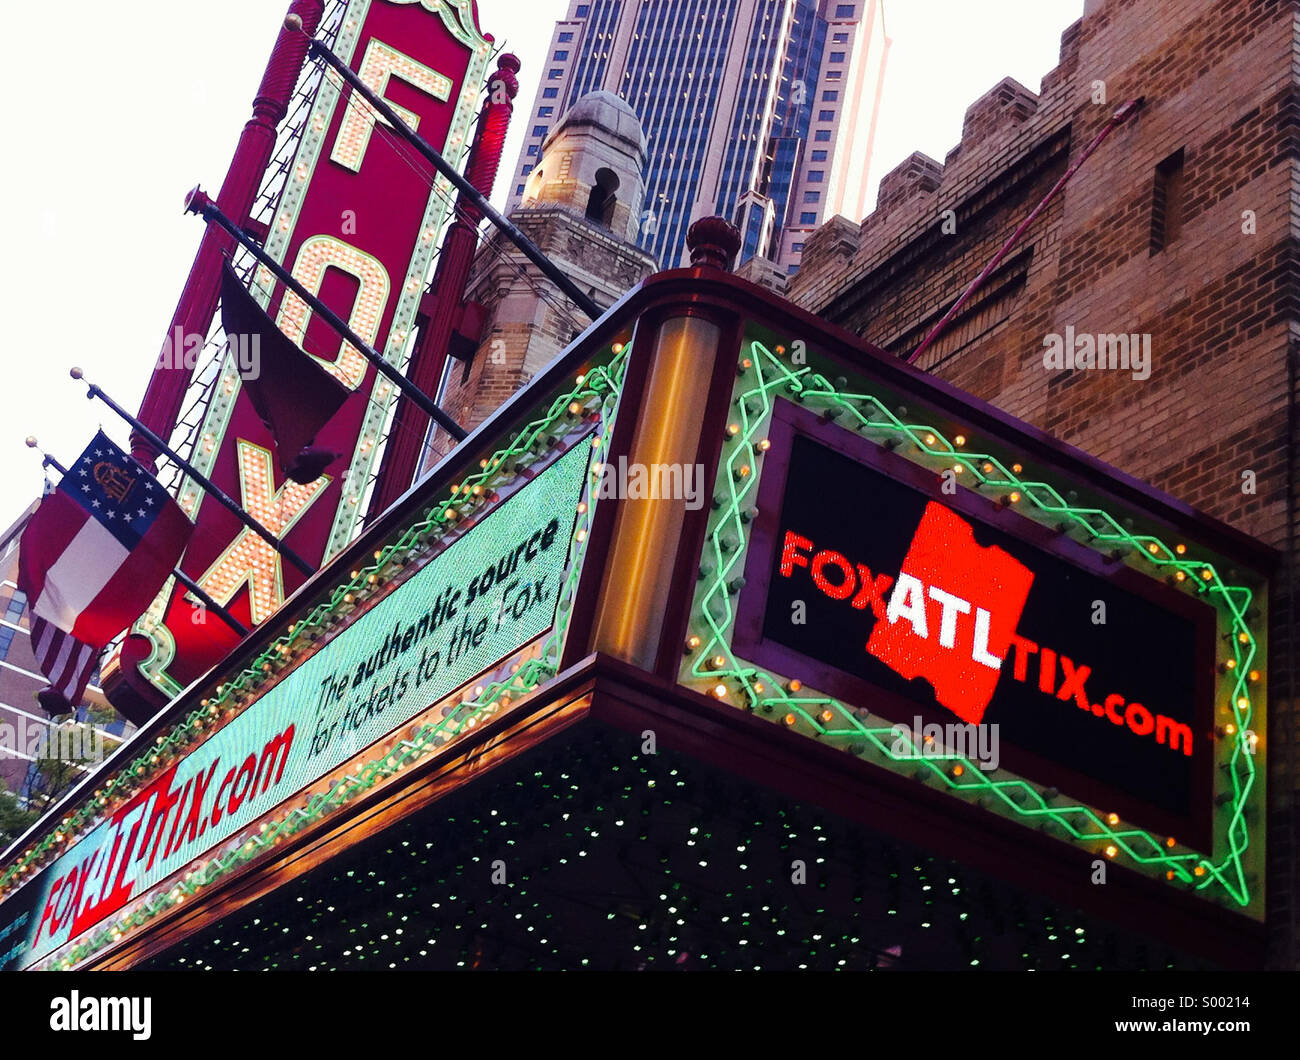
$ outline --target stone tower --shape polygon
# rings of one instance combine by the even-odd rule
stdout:
[[[600,91],[585,96],[565,115],[544,143],[541,160],[528,176],[521,205],[524,211],[546,204],[560,205],[625,241],[636,241],[644,189],[643,172],[647,156],[647,143],[639,121],[629,104],[611,93]]]
[[[528,177],[523,203],[508,217],[604,309],[655,270],[655,259],[636,245],[643,192],[647,142],[635,113],[622,99],[604,91],[586,95],[563,117],[546,140],[540,161]],[[590,321],[507,240],[494,230],[475,258],[466,298],[479,309],[483,325],[478,344],[458,352],[454,343],[440,395],[440,404],[467,429],[476,427],[585,329]],[[429,446],[425,466],[430,467],[451,448],[449,436],[438,430]]]

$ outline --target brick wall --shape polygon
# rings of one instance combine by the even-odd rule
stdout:
[[[1300,134],[1300,23],[1295,4],[1281,0],[1088,0],[1084,18],[1063,34],[1060,61],[1036,94],[1006,80],[970,107],[961,141],[940,164],[915,155],[884,180],[877,210],[858,226],[837,218],[810,239],[789,297],[902,356],[912,351],[1126,98],[1146,98],[1138,118],[1111,135],[947,333],[918,363],[938,375],[1280,549],[1286,558],[1271,591],[1269,696],[1271,964],[1294,967],[1296,888],[1293,804],[1296,792],[1295,630],[1296,522],[1295,362],[1300,356]],[[1144,382],[1119,371],[1053,371],[1043,367],[1044,338],[1071,325],[1079,333],[1150,334],[1153,370]],[[1152,228],[1169,213],[1157,194],[1157,166],[1182,150],[1179,234],[1155,251]],[[1256,474],[1257,493],[1243,494],[1242,473]]]

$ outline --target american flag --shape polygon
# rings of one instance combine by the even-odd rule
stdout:
[[[48,712],[62,713],[78,705],[102,648],[146,610],[181,557],[194,527],[175,502],[148,472],[100,432],[53,492],[46,496],[22,532],[19,561],[19,585],[29,601],[32,645],[42,671],[52,684],[37,697]]]
[[[50,682],[50,687],[37,694],[38,701],[46,712],[53,715],[69,712],[80,704],[88,684],[95,671],[100,652],[78,640],[40,617],[33,615],[31,619],[31,644],[40,669]]]

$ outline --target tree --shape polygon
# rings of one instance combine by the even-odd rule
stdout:
[[[0,848],[7,847],[39,818],[39,811],[22,808],[16,795],[8,789],[4,783],[0,780]]]

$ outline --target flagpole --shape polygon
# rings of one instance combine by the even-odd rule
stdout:
[[[467,437],[467,431],[402,373],[351,329],[347,323],[293,277],[291,273],[265,251],[259,243],[231,221],[201,189],[196,187],[186,199],[186,212],[194,213],[219,226],[247,250],[315,313],[327,321],[336,332],[355,348],[383,375],[426,414],[437,422],[458,442]]]
[[[98,398],[159,451],[171,459],[220,504],[233,514],[240,522],[259,536],[309,578],[317,571],[278,537],[246,512],[222,490],[178,454],[160,437],[117,403],[96,385],[84,380],[84,374],[80,368],[75,367],[69,371],[72,378],[86,383],[88,389],[87,398]]]
[[[517,227],[491,205],[487,198],[414,129],[409,126],[384,99],[367,86],[353,70],[320,41],[312,37],[308,54],[325,62],[345,81],[408,142],[530,260],[571,300],[593,321],[604,315],[598,304],[586,294]],[[299,19],[289,15],[285,21],[286,29],[306,34]]]
[[[241,637],[245,637],[251,632],[224,607],[218,603],[193,580],[178,567],[172,570],[172,576],[178,580],[209,610],[213,612]],[[26,445],[42,453],[42,467],[51,467],[65,477],[69,470],[54,457],[40,449],[37,440],[33,437],[27,437]]]
[[[303,31],[314,34],[321,24],[326,6],[325,0],[293,0],[289,7],[295,27],[280,30],[252,104],[251,116],[243,128],[217,198],[230,214],[242,219],[249,216],[277,142],[277,130],[289,110],[299,75],[305,65],[306,43]],[[217,307],[222,255],[228,244],[223,235],[215,230],[205,232],[165,335],[174,343],[176,335],[207,335]],[[185,358],[163,356],[155,367],[138,409],[139,418],[162,435],[169,436],[178,422],[194,369]],[[131,438],[132,455],[148,469],[159,454],[150,452],[143,439]]]

